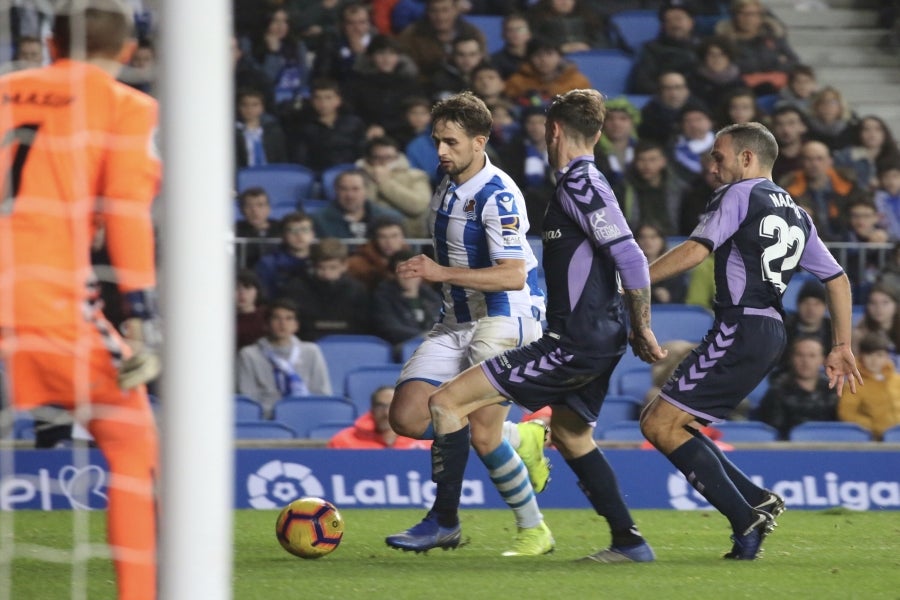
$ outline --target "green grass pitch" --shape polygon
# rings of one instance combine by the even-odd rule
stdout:
[[[634,511],[638,524],[658,554],[656,564],[599,565],[573,562],[609,543],[605,522],[588,510],[547,510],[544,517],[556,536],[557,548],[553,554],[532,558],[506,558],[499,556],[514,536],[513,516],[505,510],[463,510],[463,546],[454,551],[432,551],[426,554],[405,553],[386,547],[383,536],[407,528],[423,516],[423,510],[342,510],[347,527],[342,544],[333,554],[318,560],[301,560],[283,551],[274,536],[275,511],[235,511],[233,598],[240,600],[310,598],[339,599],[495,599],[504,598],[577,600],[590,598],[681,599],[729,598],[780,599],[900,599],[900,512],[789,511],[779,518],[779,528],[765,541],[763,558],[754,562],[725,561],[719,557],[730,548],[727,523],[719,514],[706,512]],[[70,566],[18,557],[13,564],[13,598],[49,600],[70,599]],[[71,512],[15,512],[16,540],[65,550],[71,542]],[[96,558],[88,563],[88,599],[115,598],[110,561]],[[91,514],[92,541],[103,541],[104,513]]]

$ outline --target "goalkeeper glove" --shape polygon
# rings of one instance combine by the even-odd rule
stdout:
[[[132,355],[123,361],[119,368],[118,381],[121,388],[130,389],[146,383],[156,378],[161,370],[161,361],[159,355],[159,350],[161,343],[161,335],[152,300],[152,293],[148,291],[135,291],[124,294],[126,320],[122,323],[121,330],[126,342],[132,350]]]

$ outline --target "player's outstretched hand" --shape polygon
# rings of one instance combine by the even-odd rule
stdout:
[[[133,318],[125,320],[121,327],[125,341],[132,350],[132,355],[124,360],[119,368],[118,381],[120,387],[127,390],[149,382],[156,378],[161,370],[161,362],[158,352],[160,335],[156,321]]]
[[[397,267],[397,276],[402,279],[407,279],[419,277],[430,282],[441,282],[440,278],[442,267],[423,254],[420,254],[400,263]]]
[[[660,347],[655,337],[655,335],[649,327],[645,327],[638,330],[632,329],[629,333],[629,341],[635,355],[645,362],[649,363],[653,363],[665,357],[668,353],[668,351]]]
[[[863,385],[862,377],[856,365],[856,360],[849,345],[845,344],[841,344],[832,348],[825,361],[825,369],[829,382],[829,389],[835,389],[840,398],[845,382],[849,385],[850,392],[855,394],[857,390],[857,385]]]

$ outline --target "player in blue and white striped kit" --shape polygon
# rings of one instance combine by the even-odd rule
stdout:
[[[531,410],[552,405],[551,426],[555,445],[578,478],[578,484],[597,513],[607,520],[613,543],[584,560],[601,563],[652,562],[656,556],[638,530],[621,495],[613,471],[593,440],[592,432],[608,388],[610,375],[625,351],[628,338],[638,357],[650,363],[664,356],[650,328],[650,291],[647,261],[633,237],[611,188],[594,163],[593,151],[603,123],[605,108],[601,94],[594,90],[574,90],[554,99],[547,113],[546,133],[549,161],[557,171],[557,186],[543,223],[544,260],[548,293],[547,330],[541,338],[521,348],[511,349],[469,369],[440,388],[428,399],[436,434],[432,450],[432,476],[438,484],[435,508],[444,504],[444,490],[460,484],[468,455],[468,438],[475,414],[498,403],[498,393]],[[623,296],[629,313],[631,332],[626,324]],[[616,273],[620,274],[625,293],[620,293]]]
[[[540,336],[544,305],[536,276],[537,262],[525,237],[529,226],[523,198],[516,184],[502,171],[491,164],[484,151],[491,126],[490,112],[481,100],[470,93],[460,93],[437,104],[433,110],[433,137],[445,176],[432,198],[431,212],[436,262],[421,254],[398,265],[398,277],[418,277],[443,284],[442,316],[402,370],[391,408],[391,427],[402,435],[417,438],[430,437],[431,429],[427,399],[434,389],[468,367],[503,351],[526,344]],[[545,486],[550,473],[543,453],[544,427],[534,422],[518,424],[503,423],[509,408],[498,403],[474,415],[471,441],[502,497],[515,513],[518,532],[514,545],[504,556],[541,555],[553,550],[553,538],[540,513],[534,494]],[[437,503],[422,522],[404,532],[386,537],[387,545],[405,550],[426,551],[434,547],[455,548],[462,538],[458,515],[461,486],[447,495],[447,506]]]
[[[775,527],[774,517],[784,510],[784,501],[772,492],[754,484],[693,423],[721,422],[778,362],[786,344],[781,296],[798,266],[816,275],[825,284],[832,321],[834,345],[825,361],[829,385],[840,395],[845,381],[853,392],[862,381],[850,348],[851,325],[850,281],[818,236],[810,216],[795,204],[790,195],[772,182],[772,166],[779,152],[773,135],[759,122],[728,126],[717,133],[711,155],[714,160],[714,172],[720,183],[690,238],[650,264],[651,282],[663,280],[696,266],[714,250],[716,283],[715,322],[699,346],[686,357],[641,416],[642,432],[730,522],[733,530],[733,547],[724,558],[750,560],[757,558],[763,538]]]

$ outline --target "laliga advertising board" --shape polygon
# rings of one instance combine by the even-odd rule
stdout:
[[[240,449],[236,453],[235,508],[277,509],[302,496],[315,496],[328,499],[342,509],[363,508],[406,508],[431,506],[435,486],[430,480],[430,460],[428,451],[293,449]],[[900,452],[869,449],[856,451],[805,451],[735,450],[728,455],[759,483],[781,495],[791,509],[821,509],[840,506],[855,510],[900,510]],[[0,479],[0,509],[105,509],[108,472],[99,451],[91,451],[89,464],[75,464],[70,450],[21,450],[15,452],[14,475]],[[605,450],[631,508],[711,509],[709,505],[659,453],[647,450]],[[548,456],[555,465],[552,482],[540,497],[541,508],[587,508],[587,504],[575,485],[574,477],[558,453],[551,451]],[[506,507],[488,479],[485,469],[473,454],[470,458],[463,489],[462,506],[476,508],[501,508]]]

